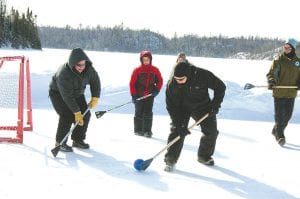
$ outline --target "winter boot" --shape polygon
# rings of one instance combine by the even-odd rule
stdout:
[[[71,146],[69,146],[65,143],[64,142],[61,146],[60,144],[59,150],[63,152],[73,152],[73,150]],[[59,146],[59,144],[60,143],[56,142],[55,146]]]
[[[139,136],[143,136],[144,135],[143,130],[143,122],[142,118],[138,117],[134,117],[134,134]]]
[[[284,146],[286,142],[284,137],[282,137],[277,140],[277,141],[280,146]]]
[[[152,136],[152,132],[145,132],[144,135],[146,137],[151,138]]]
[[[153,133],[152,134],[151,128],[152,130],[152,125],[153,117],[151,116],[149,117],[145,117],[144,120],[144,136],[150,138],[151,138]]]
[[[72,144],[73,147],[75,147],[83,149],[89,149],[90,145],[89,147],[89,144],[85,143],[83,140],[77,141],[74,140]]]
[[[171,172],[175,169],[176,161],[175,161],[172,159],[168,157],[165,157],[165,160],[164,160],[166,164],[166,165],[164,169],[164,171],[169,172]]]
[[[164,169],[164,171],[169,172],[170,172],[174,171],[175,167],[175,165],[166,165]]]
[[[275,127],[274,127],[272,131],[272,135],[274,135],[275,139],[281,147],[282,146],[286,143],[285,137],[283,132],[278,132]]]
[[[200,156],[199,158],[198,156],[198,162],[199,162],[207,166],[214,166],[214,162],[213,158],[209,157],[210,158],[205,158]]]

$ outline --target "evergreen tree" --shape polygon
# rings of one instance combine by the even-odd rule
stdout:
[[[6,13],[6,4],[4,0],[0,0],[0,47],[7,46],[15,48],[28,48],[41,49],[41,44],[36,23],[36,16],[33,17],[32,11],[28,7],[26,14],[20,14],[18,10],[15,10],[12,6],[10,13]]]

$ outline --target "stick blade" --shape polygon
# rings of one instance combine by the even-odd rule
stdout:
[[[95,112],[95,114],[97,119],[103,116],[107,111],[99,111]]]
[[[153,160],[153,158],[146,160],[143,162],[142,162],[141,166],[141,170],[145,170],[149,167]]]
[[[247,83],[246,83],[244,87],[244,91],[245,90],[251,89],[255,87],[253,84]]]
[[[52,153],[54,157],[56,157],[59,151],[60,147],[60,145],[57,146],[51,150]]]

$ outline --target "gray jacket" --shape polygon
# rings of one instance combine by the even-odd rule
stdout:
[[[76,101],[79,96],[84,94],[87,85],[90,85],[91,97],[100,97],[101,87],[100,79],[97,72],[92,65],[92,63],[88,57],[81,48],[76,48],[71,51],[68,62],[59,67],[58,71],[54,74],[50,83],[49,88],[50,90],[59,92],[62,97],[64,101],[73,113],[80,111],[80,109]],[[77,63],[82,60],[86,60],[86,65],[85,70],[81,73],[76,72],[75,68],[74,68]]]

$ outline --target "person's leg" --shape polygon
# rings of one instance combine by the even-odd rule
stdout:
[[[198,150],[198,161],[201,163],[208,165],[214,165],[214,160],[213,162],[212,156],[214,153],[216,145],[216,141],[218,134],[216,117],[215,115],[207,118],[200,124],[203,135],[200,140],[200,144]]]
[[[274,105],[275,115],[274,113],[275,124],[272,130],[272,133],[281,146],[285,144],[285,138],[284,131],[287,126],[290,119],[292,115],[294,106],[294,98],[274,98]]]
[[[135,107],[134,124],[134,131],[135,135],[141,135],[141,137],[144,133],[143,132],[143,116],[144,102],[142,101],[138,101],[135,103]]]
[[[175,165],[177,162],[181,153],[183,146],[185,137],[181,137],[180,139],[167,149],[167,154],[166,152],[164,160],[167,165]],[[175,126],[171,125],[169,137],[168,135],[168,144],[176,138],[179,134],[176,130]]]
[[[84,141],[86,138],[86,134],[88,127],[91,115],[90,111],[88,111],[84,117],[84,124],[83,126],[77,125],[73,132],[71,136],[71,138],[73,141],[73,147],[83,148],[85,149],[89,148],[89,144],[85,143]],[[83,114],[88,108],[86,100],[84,96],[85,95],[82,95],[76,99],[76,101],[80,108],[81,113]]]
[[[62,141],[69,131],[74,120],[74,118],[73,114],[63,100],[59,92],[51,91],[49,91],[49,96],[53,106],[55,110],[59,116],[59,119],[56,134],[56,145],[57,145]],[[67,145],[67,138],[63,144],[62,143],[61,150],[64,151],[72,151],[72,148]]]
[[[143,122],[143,128],[144,136],[148,137],[152,137],[152,131],[153,115],[153,106],[154,98],[152,97],[148,97],[150,98],[145,99],[144,113]]]

